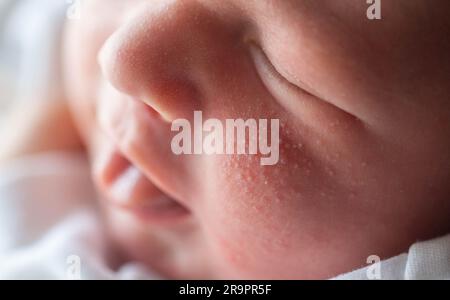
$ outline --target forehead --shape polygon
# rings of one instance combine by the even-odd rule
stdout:
[[[278,25],[287,26],[297,24],[308,25],[312,26],[314,22],[338,23],[363,29],[368,26],[359,27],[363,24],[367,24],[367,10],[371,5],[364,0],[249,0],[196,0],[201,4],[213,11],[228,15],[238,15],[248,18],[261,24],[271,24],[278,23]],[[450,10],[450,1],[444,0],[404,0],[388,1],[380,0],[383,18],[383,22],[378,22],[377,27],[391,26],[428,17],[427,23],[438,21],[443,16],[441,12]],[[86,5],[90,10],[103,17],[107,15],[122,15],[134,10],[153,5],[172,5],[186,0],[91,0],[86,1]]]
[[[221,0],[198,0],[202,5],[216,12],[227,12],[235,14],[241,13],[246,16],[256,19],[260,19],[278,17],[282,17],[293,18],[299,20],[308,16],[323,17],[327,15],[333,15],[337,18],[346,18],[359,13],[365,14],[365,10],[367,6],[366,1],[344,0],[334,1],[336,0],[229,0],[225,1]],[[131,10],[139,9],[145,6],[158,5],[171,5],[180,0],[112,0],[90,0],[83,4],[91,10],[95,10],[99,14],[103,15],[107,12],[114,11],[118,13],[125,13]]]

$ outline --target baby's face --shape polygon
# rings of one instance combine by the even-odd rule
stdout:
[[[447,230],[450,190],[450,123],[449,78],[450,28],[447,16],[450,6],[448,0],[382,1],[382,20],[371,21],[366,17],[367,1],[303,0],[207,0],[203,1],[85,0],[80,20],[68,22],[65,44],[65,62],[68,93],[92,160],[94,178],[99,187],[108,227],[124,258],[142,261],[166,276],[189,278],[325,278],[365,265],[369,254],[384,258],[402,252],[416,239],[431,237]],[[262,166],[259,155],[175,155],[171,148],[171,121],[182,117],[193,122],[194,111],[203,111],[203,119],[278,119],[280,123],[279,161],[276,165]]]

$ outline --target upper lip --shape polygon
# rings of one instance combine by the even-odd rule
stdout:
[[[109,84],[105,84],[100,91],[97,115],[100,127],[113,143],[116,148],[120,150],[120,155],[128,161],[128,166],[132,164],[140,170],[143,177],[153,185],[158,188],[160,192],[178,201],[189,208],[192,191],[188,190],[191,186],[189,179],[184,176],[187,172],[187,165],[184,161],[173,155],[170,149],[170,124],[166,123],[156,111],[142,102],[120,92]]]
[[[108,204],[133,213],[139,217],[151,221],[161,221],[171,219],[182,216],[188,215],[189,211],[177,201],[167,195],[160,190],[138,169],[124,158],[116,149],[110,155],[100,170],[100,187],[107,197]]]

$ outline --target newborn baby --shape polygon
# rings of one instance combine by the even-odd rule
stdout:
[[[63,60],[66,97],[89,159],[102,213],[114,250],[116,263],[139,261],[166,278],[259,279],[317,279],[330,278],[367,265],[367,258],[372,255],[385,259],[405,252],[416,241],[438,237],[450,232],[450,21],[447,16],[450,6],[447,0],[382,1],[381,20],[368,20],[366,1],[240,0],[155,1],[135,0],[120,1],[92,0],[84,3],[80,20],[67,22],[64,34]],[[201,111],[204,119],[279,120],[279,160],[270,166],[261,164],[262,154],[176,155],[171,147],[174,138],[173,123],[181,119],[194,123],[194,111]]]

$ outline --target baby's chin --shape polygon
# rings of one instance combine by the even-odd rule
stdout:
[[[191,220],[185,220],[176,224],[168,225],[148,223],[132,214],[117,207],[104,207],[104,217],[108,234],[111,239],[113,247],[112,252],[117,255],[116,259],[122,263],[131,262],[142,264],[147,267],[150,272],[158,274],[161,278],[174,279],[200,279],[215,278],[215,275],[210,272],[207,263],[208,254],[202,248],[202,242],[198,237],[198,230]]]

